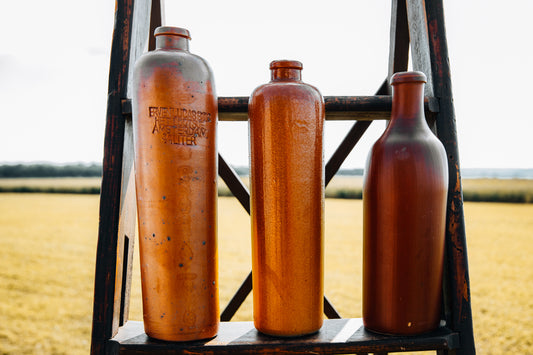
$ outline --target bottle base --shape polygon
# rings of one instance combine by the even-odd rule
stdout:
[[[319,332],[322,326],[322,324],[317,328],[297,330],[287,331],[289,330],[269,329],[264,327],[258,326],[254,324],[255,327],[258,332],[264,335],[272,337],[285,338],[294,338],[310,336]]]
[[[184,332],[173,333],[167,332],[156,332],[148,330],[145,327],[145,332],[148,337],[161,341],[174,342],[184,342],[204,340],[212,339],[216,337],[218,330],[218,326],[216,326],[201,332],[192,332],[188,333]]]
[[[283,338],[294,338],[310,336],[319,332],[320,329],[309,332],[298,333],[292,334],[281,333],[265,331],[257,330],[262,334],[270,337]]]
[[[438,326],[424,327],[423,328],[417,327],[409,327],[401,329],[383,328],[372,326],[373,325],[364,324],[365,330],[374,333],[389,336],[414,336],[421,335],[432,332],[438,328]]]

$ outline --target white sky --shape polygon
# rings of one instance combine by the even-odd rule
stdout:
[[[25,1],[1,1],[0,9],[0,163],[43,161],[62,163],[71,162],[102,162],[109,58],[114,16],[114,2],[110,0],[76,1],[58,0],[44,1],[29,0]],[[304,63],[303,80],[319,88],[323,95],[373,95],[387,74],[390,10],[390,0],[269,1],[260,6],[258,1],[188,1],[166,0],[166,24],[188,28],[192,34],[191,51],[207,59],[214,70],[218,96],[248,96],[255,87],[269,80],[268,63],[275,59],[296,59]],[[459,141],[460,160],[462,168],[533,168],[533,112],[530,107],[533,54],[532,27],[530,22],[533,6],[532,0],[489,1],[473,0],[445,0],[445,13]],[[234,165],[248,165],[247,123],[221,122],[219,126],[219,151]],[[343,168],[363,167],[370,146],[384,130],[383,122],[374,122],[370,131],[344,164]],[[326,159],[331,155],[350,123],[329,121],[326,126]]]

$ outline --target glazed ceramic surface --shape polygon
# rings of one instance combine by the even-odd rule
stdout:
[[[441,310],[443,259],[448,174],[446,154],[442,144],[429,128],[424,118],[423,103],[423,90],[426,79],[424,74],[419,72],[396,73],[390,81],[393,88],[393,103],[391,120],[384,133],[372,147],[365,171],[363,194],[364,227],[363,266],[363,321],[368,329],[383,333],[408,335],[422,333],[435,329],[439,325]]]
[[[251,170],[252,265],[253,269],[253,310],[255,327],[261,332],[278,336],[296,336],[319,331],[323,321],[323,262],[324,200],[323,125],[325,115],[323,98],[317,89],[301,81],[302,63],[295,61],[284,61],[271,62],[271,81],[257,88],[252,94],[249,107]]]
[[[219,318],[217,266],[217,153],[216,146],[217,102],[211,69],[203,59],[189,52],[189,31],[172,27],[159,27],[155,32],[157,49],[141,57],[136,64],[133,83],[133,111],[136,185],[138,212],[144,323],[146,333],[153,338],[174,341],[186,341],[213,337],[217,333]]]

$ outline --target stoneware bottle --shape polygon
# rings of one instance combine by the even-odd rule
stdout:
[[[216,223],[217,205],[217,154],[216,147],[217,103],[212,72],[205,60],[189,52],[190,33],[184,29],[172,27],[160,27],[155,30],[156,49],[143,55],[135,65],[133,84],[133,115],[136,187],[138,212],[144,324],[146,334],[157,339],[173,341],[186,341],[213,337],[217,333],[219,318],[217,264],[217,227]]]
[[[381,333],[404,335],[420,334],[432,330],[439,326],[441,307],[441,293],[448,174],[446,154],[443,146],[427,125],[424,115],[424,85],[427,78],[422,72],[405,72],[392,75],[393,99],[391,119],[385,131],[372,148],[367,161],[363,191],[364,238],[363,255],[363,320],[366,328]]]
[[[325,115],[323,98],[317,89],[301,81],[302,64],[298,61],[280,60],[270,63],[271,81],[255,89],[251,96],[249,106],[251,173],[251,194],[253,297],[253,315],[255,327],[261,332],[271,335],[289,337],[313,333],[320,329],[323,321],[323,220],[324,202],[323,125]]]

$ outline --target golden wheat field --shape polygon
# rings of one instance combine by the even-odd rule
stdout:
[[[93,281],[96,249],[99,199],[95,195],[33,194],[0,194],[0,354],[87,354],[89,350],[92,313]],[[533,231],[533,204],[465,203],[465,209],[476,345],[479,354],[533,354],[533,265],[531,236]],[[328,297],[344,317],[361,317],[362,204],[360,200],[326,199],[326,263],[325,290]],[[223,197],[219,199],[219,239],[221,302],[222,308],[250,270],[250,225],[246,212],[233,198]],[[140,301],[140,282],[138,260],[135,256],[130,319],[140,320],[142,313]],[[235,320],[251,320],[251,297],[237,314]]]

